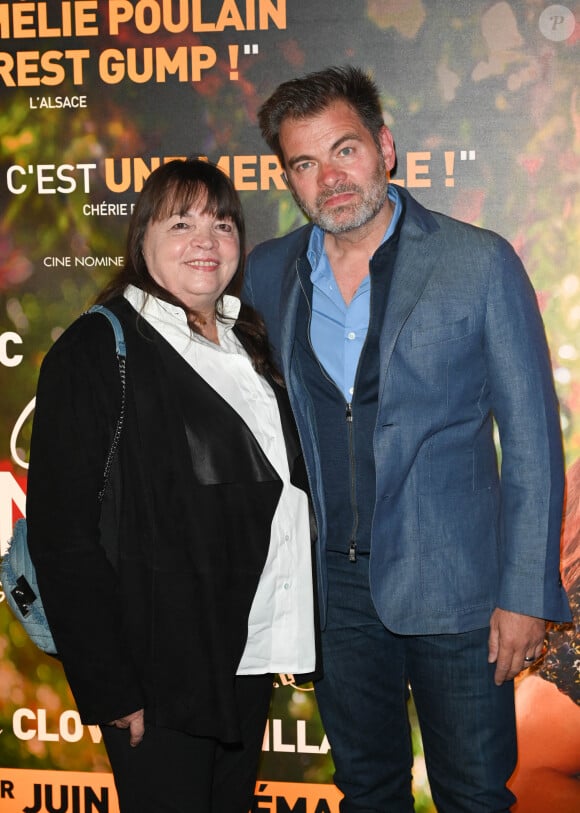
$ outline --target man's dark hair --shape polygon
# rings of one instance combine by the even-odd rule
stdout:
[[[283,164],[283,157],[280,146],[279,133],[281,125],[285,119],[305,119],[319,114],[336,101],[343,101],[351,106],[379,146],[379,132],[384,125],[380,96],[377,86],[367,73],[353,65],[343,67],[331,67],[282,83],[258,110],[258,120],[264,140]]]

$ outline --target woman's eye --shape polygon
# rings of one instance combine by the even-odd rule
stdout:
[[[221,222],[216,224],[216,226],[217,230],[222,231],[227,233],[231,233],[233,230],[232,224],[228,222]]]

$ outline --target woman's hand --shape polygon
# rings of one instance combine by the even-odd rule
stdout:
[[[142,741],[144,734],[144,708],[118,719],[111,721],[108,725],[114,726],[120,729],[130,729],[130,745],[135,748]]]

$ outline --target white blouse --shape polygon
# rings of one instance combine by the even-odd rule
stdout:
[[[282,481],[283,489],[272,523],[269,551],[249,615],[247,643],[237,671],[239,675],[274,673],[307,673],[315,668],[315,655],[312,570],[308,501],[305,493],[291,484],[286,450],[276,397],[266,380],[255,371],[247,354],[232,330],[240,310],[240,300],[231,296],[224,296],[223,309],[227,322],[217,321],[219,345],[191,332],[182,309],[149,295],[130,285],[125,292],[126,299],[174,348],[215,391],[234,408],[250,429]]]

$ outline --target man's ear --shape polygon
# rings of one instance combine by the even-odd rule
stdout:
[[[379,132],[379,141],[381,148],[387,171],[391,171],[395,165],[396,161],[396,153],[393,136],[387,125],[384,125]]]

